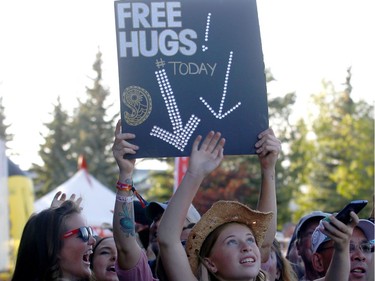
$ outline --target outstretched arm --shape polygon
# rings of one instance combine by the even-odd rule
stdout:
[[[124,270],[134,268],[140,258],[141,252],[142,250],[138,244],[135,237],[135,224],[133,200],[133,196],[132,191],[118,190],[116,195],[116,199],[114,208],[113,227],[113,232],[117,250],[118,257],[117,261],[120,268]],[[135,163],[135,159],[124,159],[124,155],[129,154],[135,154],[138,147],[128,142],[136,137],[134,134],[126,133],[121,133],[121,122],[119,121],[116,126],[115,137],[114,143],[112,147],[112,151],[119,168],[119,176],[118,181],[121,183],[131,183]]]
[[[261,252],[262,262],[266,262],[268,259],[276,232],[277,226],[277,213],[276,190],[275,168],[278,157],[281,150],[281,142],[276,137],[272,129],[268,127],[268,129],[260,133],[258,137],[259,139],[255,145],[261,169],[261,178],[262,182],[259,196],[257,210],[264,212],[273,211],[273,216],[272,221],[267,232],[263,243],[260,249]]]
[[[172,197],[165,212],[162,217],[159,227],[158,238],[160,249],[160,253],[164,267],[170,280],[180,280],[182,275],[185,281],[196,280],[190,268],[187,256],[180,240],[181,231],[190,205],[198,189],[204,178],[220,164],[223,158],[223,147],[225,143],[225,139],[221,138],[221,133],[210,132],[201,144],[202,137],[198,136],[193,145],[188,168],[186,173],[181,183],[176,192]]]
[[[323,281],[327,281],[348,280],[350,273],[350,252],[349,248],[351,236],[352,236],[353,230],[359,221],[358,215],[351,211],[351,216],[352,220],[350,224],[346,225],[339,221],[333,215],[329,217],[330,222],[326,221],[322,221],[323,227],[321,227],[321,231],[326,235],[331,238],[334,242],[334,250],[329,267],[324,277],[316,280]],[[313,259],[315,258],[313,255]]]

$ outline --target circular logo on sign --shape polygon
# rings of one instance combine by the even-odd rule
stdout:
[[[128,86],[124,91],[122,96],[122,100],[129,109],[125,111],[125,119],[126,123],[132,126],[137,126],[143,123],[149,116],[151,112],[152,108],[152,102],[150,94],[144,89],[140,87],[136,86]]]

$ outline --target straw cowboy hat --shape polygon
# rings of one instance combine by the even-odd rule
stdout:
[[[192,271],[196,276],[197,274],[199,259],[199,255],[201,247],[208,235],[218,227],[226,223],[234,222],[247,225],[251,230],[256,240],[258,247],[261,247],[267,230],[268,230],[269,224],[273,216],[273,212],[261,212],[254,210],[243,204],[235,201],[218,201],[212,205],[212,206],[202,217],[193,228],[190,233],[186,245],[186,251]]]

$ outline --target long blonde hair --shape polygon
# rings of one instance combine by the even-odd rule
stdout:
[[[271,249],[275,252],[277,261],[277,268],[280,272],[280,277],[276,280],[279,281],[297,281],[298,279],[296,274],[291,265],[290,261],[285,258],[282,252],[280,244],[278,240],[274,239],[273,244]]]

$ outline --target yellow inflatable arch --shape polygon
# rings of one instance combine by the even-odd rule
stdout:
[[[10,229],[9,233],[10,237],[10,251],[9,255],[10,265],[10,272],[3,272],[0,276],[0,280],[9,280],[13,271],[16,259],[19,244],[23,229],[30,215],[34,212],[34,208],[33,204],[34,200],[34,190],[33,183],[30,177],[16,165],[12,161],[8,159],[8,184],[9,206],[9,223]]]

